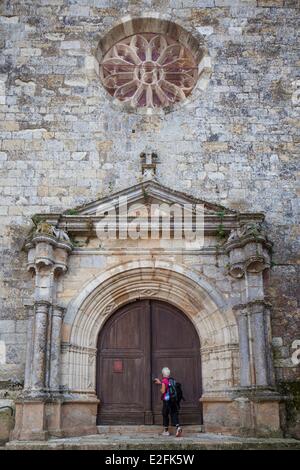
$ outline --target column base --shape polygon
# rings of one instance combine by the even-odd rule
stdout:
[[[33,399],[19,400],[16,404],[16,416],[14,429],[10,435],[10,440],[37,440],[42,441],[46,440],[50,437],[69,437],[86,435],[91,434],[97,434],[96,419],[99,400],[95,398],[75,399],[66,399],[62,398],[45,399],[43,400]]]
[[[64,437],[68,437],[93,434],[97,434],[97,427],[96,425],[97,411],[99,400],[95,397],[87,399],[69,399],[64,401],[61,406],[61,432]]]
[[[256,393],[252,390],[248,389],[235,394],[230,393],[220,394],[209,393],[202,396],[200,400],[203,406],[204,427],[206,432],[218,433],[249,437],[282,437],[283,434],[280,425],[280,396],[274,392],[261,390]]]
[[[36,400],[26,401],[16,401],[15,427],[10,436],[10,440],[48,440],[48,433],[46,429],[45,422],[45,402]]]

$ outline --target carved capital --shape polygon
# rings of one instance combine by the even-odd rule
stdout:
[[[238,248],[242,248],[246,245],[250,243],[260,244],[264,246],[268,249],[271,249],[272,243],[268,239],[265,230],[260,222],[247,222],[237,228],[232,230],[224,247],[226,252],[228,253],[234,249]]]
[[[261,309],[268,311],[272,308],[272,304],[266,299],[257,299],[244,303],[238,304],[232,307],[233,310],[236,315],[250,315],[254,313],[260,312],[263,310]]]
[[[37,223],[34,231],[33,232],[33,238],[39,235],[49,236],[57,241],[63,241],[67,242],[71,244],[70,239],[66,231],[63,230],[52,225],[45,221],[40,221],[42,222]]]
[[[52,303],[47,300],[41,299],[37,299],[35,303],[35,308],[37,312],[37,310],[46,311],[44,312],[48,311]]]
[[[34,303],[30,302],[31,303],[27,302],[23,302],[25,303],[23,304],[26,311],[27,317],[28,318],[33,317],[34,315]]]
[[[28,252],[28,262],[27,269],[35,274],[42,270],[49,269],[49,274],[52,272],[65,272],[67,269],[67,259],[69,254],[72,250],[72,245],[67,233],[61,229],[58,229],[46,222],[40,222],[36,227],[34,231],[28,239],[25,245],[25,248]]]
[[[254,273],[259,273],[270,267],[270,263],[268,258],[263,256],[252,256],[246,261],[245,266],[245,268],[247,272]]]
[[[60,318],[63,319],[65,312],[66,308],[59,305],[55,304],[56,305],[53,305],[52,315]]]
[[[229,264],[228,267],[228,272],[230,276],[236,279],[240,279],[244,276],[245,272],[245,268],[244,263],[238,262],[237,263]]]
[[[228,265],[228,273],[234,278],[239,279],[243,277],[246,272],[253,273],[260,273],[264,270],[270,267],[270,250],[272,246],[271,242],[267,238],[266,234],[261,224],[257,222],[253,223],[249,222],[244,224],[240,227],[232,231],[224,247],[226,253],[228,254],[230,261]]]

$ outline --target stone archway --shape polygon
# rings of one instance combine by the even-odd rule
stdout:
[[[115,195],[108,199],[85,205],[77,216],[60,216],[55,225],[52,216],[40,225],[28,242],[28,268],[35,273],[34,303],[29,309],[29,337],[26,364],[26,379],[24,395],[17,404],[14,436],[19,439],[37,438],[44,439],[49,435],[77,435],[96,432],[96,420],[98,401],[96,393],[96,365],[97,337],[104,324],[116,310],[132,301],[150,299],[166,302],[177,308],[191,320],[199,337],[201,347],[203,420],[206,431],[241,433],[241,428],[253,433],[277,432],[279,428],[278,396],[272,389],[272,362],[270,352],[270,306],[265,299],[262,273],[269,265],[269,243],[259,223],[261,215],[239,215],[227,212],[224,221],[224,227],[231,232],[221,254],[222,259],[220,269],[216,268],[215,260],[208,260],[212,253],[215,257],[219,252],[209,244],[200,251],[161,251],[161,245],[130,251],[108,247],[92,249],[99,207],[105,208],[116,200]],[[147,186],[147,197],[152,196],[154,200],[184,203],[195,200],[151,182]],[[72,235],[90,234],[91,246],[76,250],[64,230],[67,225]],[[219,223],[217,208],[207,204],[208,235],[216,236]],[[144,186],[140,184],[125,192],[130,195],[130,205],[139,200],[145,202]],[[66,269],[69,252],[70,256],[69,271],[60,283],[54,274]],[[227,273],[232,279],[229,285],[224,283]],[[81,263],[81,256],[88,260],[88,267]],[[97,266],[89,270],[95,260]],[[203,269],[208,262],[209,270]],[[222,288],[222,296],[217,287]]]
[[[82,396],[95,395],[95,365],[97,341],[98,334],[105,322],[111,314],[124,305],[136,299],[155,299],[167,302],[175,306],[188,316],[194,325],[200,340],[202,355],[203,392],[222,390],[234,387],[238,374],[227,375],[229,370],[234,370],[233,363],[238,362],[238,335],[235,317],[223,298],[210,284],[195,272],[183,266],[163,261],[144,260],[131,262],[116,266],[103,273],[85,286],[77,297],[70,304],[65,315],[62,334],[64,345],[62,357],[62,385],[71,392]]]
[[[98,214],[106,211],[108,206],[118,206],[116,194],[82,207],[77,215],[48,215],[46,220],[38,225],[33,235],[28,238],[26,245],[28,252],[28,267],[35,275],[34,299],[28,310],[28,342],[24,394],[16,405],[16,423],[14,435],[17,439],[39,438],[44,440],[49,435],[77,435],[96,432],[96,420],[98,401],[96,393],[96,365],[97,337],[104,324],[114,312],[132,301],[147,299],[165,302],[174,306],[190,319],[199,337],[201,347],[203,420],[206,431],[241,433],[244,428],[246,432],[267,434],[279,431],[279,396],[274,392],[270,340],[271,331],[270,324],[271,307],[265,298],[263,272],[270,264],[270,244],[261,226],[262,214],[236,214],[226,210],[223,223],[229,236],[221,251],[208,239],[202,250],[165,250],[160,242],[129,250],[126,243],[116,246],[95,247]],[[145,196],[145,182],[118,193],[119,197],[126,194],[129,198],[130,205],[144,203],[150,196],[155,201],[167,201],[183,205],[187,203],[197,204],[199,201],[164,187],[154,182],[148,182]],[[220,222],[217,206],[205,203],[206,235],[217,238]],[[76,249],[65,230],[67,226],[71,237],[85,238],[84,247]],[[68,254],[70,255],[69,270],[62,280],[58,280],[58,273],[66,271]]]

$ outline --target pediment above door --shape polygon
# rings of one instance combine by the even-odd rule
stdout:
[[[118,214],[121,206],[126,203],[128,214],[133,206],[136,212],[139,206],[142,208],[148,207],[152,204],[166,204],[170,206],[175,204],[182,207],[186,205],[194,212],[198,204],[203,207],[205,219],[205,234],[216,235],[221,226],[225,235],[238,228],[246,223],[261,223],[264,219],[264,215],[260,213],[241,213],[201,199],[198,199],[188,194],[166,187],[155,181],[147,181],[127,188],[113,194],[96,200],[73,209],[69,209],[61,213],[35,214],[35,220],[44,222],[59,229],[64,230],[73,236],[79,234],[90,234],[94,231],[95,225],[102,218],[113,210]]]

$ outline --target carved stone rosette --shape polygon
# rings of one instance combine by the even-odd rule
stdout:
[[[103,85],[112,96],[120,101],[127,102],[133,107],[145,107],[149,108],[164,107],[185,99],[191,92],[196,84],[198,73],[197,66],[191,52],[181,44],[170,37],[161,34],[143,33],[125,38],[113,45],[103,58],[100,69],[100,74]]]

